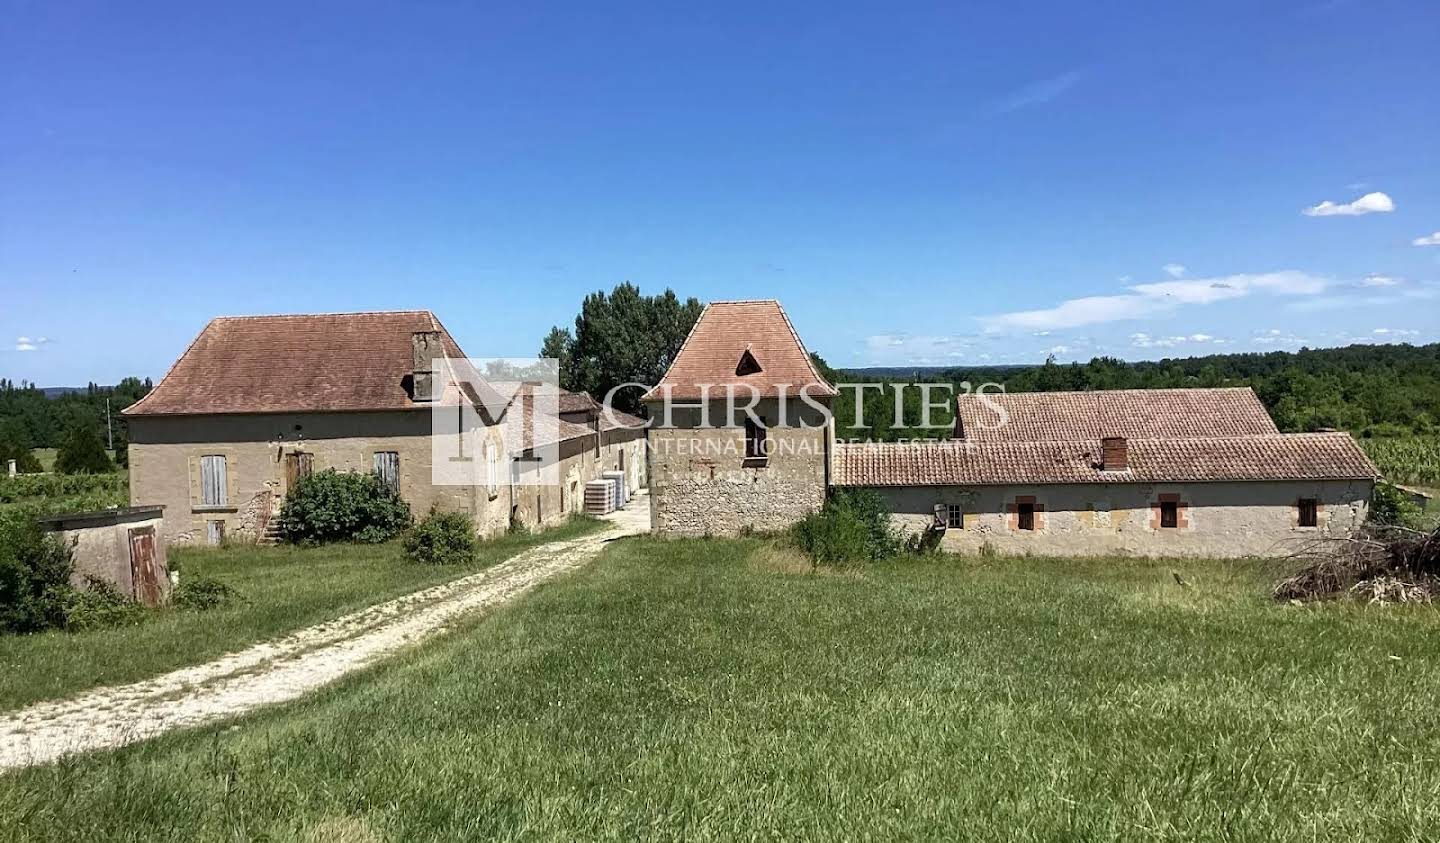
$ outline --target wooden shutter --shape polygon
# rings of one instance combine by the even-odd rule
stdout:
[[[201,475],[201,506],[224,506],[228,504],[228,476],[226,458],[222,455],[207,455],[201,457],[200,463]]]
[[[385,485],[398,493],[399,489],[399,457],[398,452],[376,452],[373,456],[373,470],[378,479]]]

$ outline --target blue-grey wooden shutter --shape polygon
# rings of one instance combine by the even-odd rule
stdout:
[[[228,484],[226,458],[222,455],[209,455],[201,457],[201,504],[207,506],[222,506],[228,504]]]

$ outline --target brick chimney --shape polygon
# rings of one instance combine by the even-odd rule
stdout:
[[[1101,439],[1102,449],[1102,470],[1109,471],[1123,471],[1128,470],[1128,445],[1125,437],[1106,437]]]
[[[429,402],[436,399],[433,365],[434,358],[443,356],[443,351],[440,331],[420,331],[412,333],[412,368],[413,384],[412,397],[415,402]]]

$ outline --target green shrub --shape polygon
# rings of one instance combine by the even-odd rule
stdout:
[[[8,460],[16,460],[18,474],[34,474],[43,471],[42,465],[31,449],[0,440],[0,473],[8,473]]]
[[[26,514],[10,513],[0,517],[0,630],[23,633],[62,627],[66,621],[66,609],[72,590],[69,581],[73,568],[71,548],[58,537],[46,533]]]
[[[69,588],[65,606],[65,628],[70,631],[83,631],[109,628],[140,623],[147,617],[147,608],[118,591],[111,583],[87,577],[85,589]]]
[[[171,593],[171,604],[177,608],[195,611],[205,611],[243,602],[243,598],[236,589],[218,580],[201,575],[192,577],[181,576],[179,583]]]
[[[882,498],[871,490],[840,490],[830,497],[819,512],[812,513],[792,528],[792,538],[816,562],[825,564],[876,560],[896,555],[903,544],[890,523],[890,514]]]
[[[91,425],[79,424],[72,427],[57,452],[55,466],[55,470],[62,474],[103,474],[113,472],[116,468],[102,445],[97,429]]]
[[[1415,525],[1420,518],[1421,510],[1408,493],[1389,483],[1379,482],[1375,486],[1368,514],[1368,521],[1374,524],[1406,527]]]
[[[404,547],[407,555],[418,563],[444,565],[472,562],[479,547],[473,520],[468,514],[451,512],[439,512],[432,510],[427,517],[406,532],[404,539]]]
[[[279,518],[279,527],[288,542],[303,544],[316,544],[347,541],[377,543],[389,540],[409,526],[412,520],[409,507],[399,495],[372,475],[328,469],[301,479],[286,497]]]

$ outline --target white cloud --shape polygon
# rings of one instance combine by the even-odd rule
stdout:
[[[1053,77],[1035,82],[1016,91],[994,107],[995,111],[1003,113],[1045,103],[1056,98],[1080,81],[1081,75],[1078,71],[1069,71]]]
[[[1176,263],[1167,263],[1162,267],[1163,271],[1172,277],[1177,279],[1183,276],[1187,270],[1186,266]]]
[[[1400,280],[1393,277],[1381,274],[1372,274],[1364,277],[1360,282],[1360,286],[1367,287],[1390,287],[1400,285]]]
[[[1203,304],[1248,296],[1256,292],[1295,295],[1308,295],[1322,292],[1331,283],[1325,279],[1292,270],[1271,273],[1242,274],[1206,279],[1173,280],[1134,285],[1127,294],[1083,297],[1064,301],[1052,308],[1012,312],[979,318],[987,332],[1056,330],[1130,319],[1136,319],[1171,311],[1182,305]]]
[[[921,365],[953,363],[969,355],[972,347],[977,341],[977,337],[962,335],[952,336],[930,335],[882,334],[865,337],[864,342],[869,360],[875,365],[888,365],[892,363],[917,364]]]
[[[14,350],[18,352],[31,352],[38,351],[41,346],[48,344],[51,341],[45,337],[38,337],[33,339],[28,336],[18,336],[15,341]]]
[[[1431,234],[1417,238],[1412,241],[1412,245],[1419,247],[1426,246],[1440,246],[1440,230]]]
[[[1065,354],[1071,351],[1071,347],[1061,344],[1049,348],[1047,353],[1056,355]]]
[[[1210,335],[1201,333],[1161,337],[1155,337],[1145,333],[1135,333],[1130,336],[1132,346],[1138,348],[1172,348],[1184,344],[1203,344],[1207,343],[1224,344],[1229,341],[1222,339],[1218,339]]]
[[[1418,336],[1420,332],[1417,330],[1405,329],[1377,328],[1371,332],[1376,335],[1390,337],[1401,337]]]
[[[1342,204],[1327,200],[1303,209],[1302,213],[1307,216],[1355,216],[1373,213],[1388,213],[1394,211],[1395,207],[1393,200],[1384,192],[1370,192],[1351,202]]]

